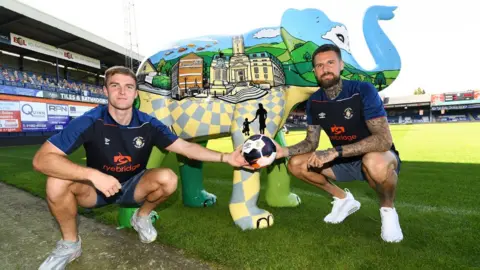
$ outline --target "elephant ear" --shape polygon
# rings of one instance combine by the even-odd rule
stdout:
[[[346,52],[351,53],[350,46],[350,40],[347,29],[344,25],[338,25],[332,28],[322,36],[323,39],[328,40],[332,42],[341,49],[345,50]]]

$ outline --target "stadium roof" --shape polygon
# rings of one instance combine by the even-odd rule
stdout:
[[[431,99],[431,95],[429,94],[424,94],[422,95],[415,95],[396,97],[385,97],[384,99],[384,103],[385,107],[392,107],[396,105],[402,105],[411,104],[417,106],[425,106],[430,105]]]
[[[114,65],[121,65],[125,63],[125,59],[126,49],[109,41],[77,27],[56,18],[15,0],[2,0],[0,8],[0,33],[7,35],[13,33],[59,48],[100,60],[102,70]],[[48,61],[55,63],[55,57],[18,47],[6,44],[0,42],[0,50],[3,50],[30,57]],[[66,60],[59,59],[60,64],[79,68],[93,72],[98,72],[98,69]],[[138,67],[144,57],[138,54],[131,56],[134,60],[134,67]]]

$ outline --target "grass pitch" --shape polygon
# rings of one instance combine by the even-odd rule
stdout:
[[[403,161],[399,179],[396,202],[404,235],[404,241],[398,244],[384,243],[380,237],[380,219],[378,202],[375,192],[364,182],[339,183],[340,188],[348,188],[362,204],[362,208],[339,225],[325,224],[322,219],[331,209],[331,198],[322,191],[297,179],[292,178],[292,190],[302,198],[302,204],[296,208],[274,208],[267,205],[264,198],[265,181],[262,181],[262,191],[258,203],[259,207],[269,210],[274,215],[275,223],[273,227],[262,230],[242,231],[234,225],[229,213],[228,207],[232,186],[232,170],[228,165],[208,163],[204,167],[204,184],[207,190],[217,195],[218,201],[214,208],[196,209],[184,207],[181,200],[180,185],[176,193],[158,209],[160,220],[155,224],[160,234],[157,241],[183,249],[190,255],[230,268],[239,269],[407,269],[460,269],[480,267],[480,213],[477,196],[480,192],[480,123],[455,123],[449,124],[408,125],[391,126],[394,141]],[[45,197],[45,176],[33,171],[31,161],[38,146],[0,148],[0,181],[19,187],[41,197]],[[116,206],[108,206],[86,214],[108,224],[116,225]],[[231,152],[232,144],[228,138],[209,141],[208,148]],[[285,137],[289,146],[305,138],[305,132],[292,132]],[[168,155],[165,165],[179,172],[174,155]],[[70,157],[74,161],[83,163],[84,152],[81,148]],[[330,146],[326,135],[322,134],[319,149],[323,149]],[[128,233],[136,234],[132,229]]]

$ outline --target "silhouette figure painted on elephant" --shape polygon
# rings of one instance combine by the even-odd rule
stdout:
[[[242,133],[247,136],[250,136],[250,130],[249,125],[252,123],[247,119],[249,118],[245,118],[245,120],[243,124],[243,126]]]
[[[344,64],[342,79],[372,82],[380,92],[396,79],[400,70],[400,58],[395,48],[379,25],[378,20],[392,20],[395,7],[373,6],[366,11],[363,24],[365,39],[377,65],[372,71],[361,68],[350,53],[350,42],[345,25],[330,21],[324,13],[316,9],[295,10],[289,9],[285,11],[278,27],[259,28],[238,36],[206,36],[179,41],[174,48],[163,50],[144,60],[137,73],[140,93],[136,105],[141,110],[157,118],[181,137],[205,145],[209,139],[231,136],[235,148],[241,145],[248,136],[242,132],[245,119],[260,119],[252,122],[249,127],[251,134],[263,134],[275,139],[280,145],[285,146],[282,128],[290,112],[299,104],[307,100],[318,88],[311,61],[313,51],[323,44],[335,44],[340,47]],[[242,230],[268,227],[274,223],[272,214],[256,206],[260,188],[260,172],[237,168],[233,174],[233,188],[229,207],[233,220]],[[192,207],[205,207],[215,204],[217,196],[204,190],[202,178],[202,164],[178,156],[184,205]],[[296,207],[300,202],[300,198],[290,191],[290,179],[284,160],[278,160],[268,168],[267,187],[265,195],[268,205],[276,207]],[[160,167],[165,154],[155,149],[151,155],[148,167]],[[256,115],[261,103],[264,111]]]
[[[267,115],[268,115],[266,110],[264,108],[262,103],[259,103],[258,105],[258,109],[256,112],[255,118],[251,121],[254,122],[258,117],[259,125],[259,133],[261,134],[265,134],[266,122]]]

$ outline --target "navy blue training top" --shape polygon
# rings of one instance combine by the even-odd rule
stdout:
[[[311,95],[307,102],[306,107],[307,121],[308,125],[320,125],[327,135],[328,135],[333,146],[344,145],[357,142],[371,135],[366,123],[367,120],[387,116],[382,100],[373,84],[366,82],[342,80],[342,89],[338,96],[332,100],[328,98],[323,89],[319,89],[315,93]],[[393,144],[391,149],[395,150]]]
[[[121,182],[125,181],[139,172],[145,169],[152,150],[153,146],[163,149],[172,144],[178,137],[170,131],[170,129],[157,119],[134,108],[130,124],[126,126],[118,124],[109,114],[107,105],[101,105],[74,119],[67,125],[65,129],[49,138],[50,142],[66,154],[70,154],[82,145],[84,146],[86,153],[86,165],[113,176]]]

